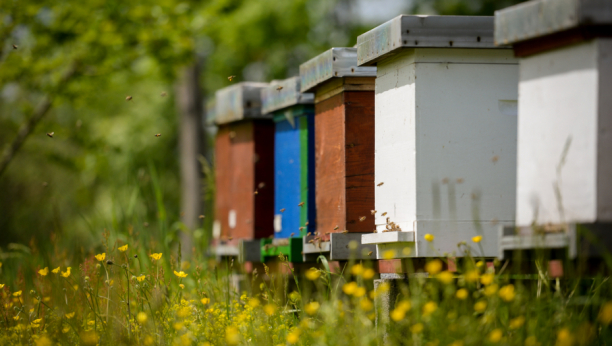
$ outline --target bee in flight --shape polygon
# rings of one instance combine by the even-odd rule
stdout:
[[[14,44],[12,45],[13,49],[18,49],[18,46]]]
[[[228,237],[229,242],[230,241],[233,240],[233,237],[229,236],[231,237]]]
[[[349,232],[348,230],[347,230],[343,230],[345,231],[340,232],[345,234]]]
[[[337,224],[334,228],[334,230],[340,229],[339,228],[339,227]]]
[[[284,88],[281,86],[279,86],[275,89],[278,91],[282,90]]]
[[[294,233],[292,233],[291,232],[290,237],[292,237],[296,234]]]
[[[366,216],[363,216],[359,218],[359,221],[362,222],[366,219]]]
[[[373,251],[370,251],[368,254],[368,256],[371,256],[373,253]]]
[[[233,76],[228,76],[228,79],[231,83],[233,80],[236,76],[235,76],[231,75]]]
[[[297,205],[300,207],[304,206],[305,202],[301,202]]]
[[[131,96],[127,96],[126,99],[126,101],[130,101],[134,98]]]
[[[199,219],[203,219],[206,217],[203,215],[199,215]]]
[[[305,227],[299,227],[300,232],[301,231],[305,229]]]
[[[265,183],[264,182],[260,182],[258,186],[259,189],[263,189],[265,187]]]
[[[377,184],[378,187],[382,186],[384,183],[385,182],[379,182],[381,183]]]
[[[305,226],[308,226],[309,224],[309,223],[307,220],[305,223]]]
[[[285,208],[283,208],[281,209],[280,210],[281,213],[285,211]]]
[[[258,190],[255,190],[254,193],[256,196],[258,194]]]
[[[371,210],[371,215],[373,215],[377,213],[377,211],[375,210]]]
[[[160,97],[164,97],[167,96],[167,92],[166,91],[162,91],[160,95],[162,96]]]
[[[380,215],[383,216],[387,215],[387,212],[385,212]]]
[[[47,133],[47,137],[48,136],[51,138],[53,138],[54,132],[49,132],[51,133]]]

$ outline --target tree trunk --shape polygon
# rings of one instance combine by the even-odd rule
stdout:
[[[196,62],[194,64],[186,67],[180,72],[179,81],[176,90],[176,98],[178,110],[180,117],[180,131],[179,135],[181,182],[181,209],[182,221],[188,230],[180,233],[182,253],[184,259],[191,257],[194,245],[193,240],[193,230],[197,228],[199,223],[199,215],[204,211],[201,182],[202,178],[202,172],[199,162],[199,157],[205,153],[205,141],[202,123],[203,109],[203,97],[199,82],[200,72],[200,63]]]

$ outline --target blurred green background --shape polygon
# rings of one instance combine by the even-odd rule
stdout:
[[[89,253],[103,242],[102,231],[107,230],[114,239],[156,239],[174,247],[182,234],[193,239],[189,251],[204,251],[212,218],[213,177],[210,173],[212,131],[203,131],[205,116],[203,106],[215,91],[231,84],[227,77],[234,74],[237,80],[267,81],[296,75],[300,64],[332,46],[354,46],[358,35],[402,13],[433,14],[492,15],[494,10],[513,5],[518,0],[437,0],[433,1],[375,0],[216,0],[202,1],[148,0],[120,1],[116,0],[2,0],[0,4],[0,219],[0,257],[5,258],[15,251],[26,251],[18,243],[44,252],[45,243],[52,241],[67,251],[61,257]],[[198,163],[200,185],[181,185],[181,124],[189,110],[198,117],[198,154],[191,158]],[[180,214],[193,203],[181,199],[181,193],[195,189],[200,201],[195,211],[210,216],[202,220],[185,220]],[[181,106],[176,90],[192,90],[196,101]],[[197,74],[191,84],[182,77]]]

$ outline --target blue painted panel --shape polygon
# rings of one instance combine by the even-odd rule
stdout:
[[[301,166],[300,159],[300,135],[298,126],[294,126],[286,119],[278,121],[275,125],[275,231],[275,238],[289,238],[292,233],[299,236],[300,218],[300,207],[297,205],[301,202],[300,179]],[[278,228],[278,218],[281,217],[280,230]],[[286,209],[281,213],[279,209]]]

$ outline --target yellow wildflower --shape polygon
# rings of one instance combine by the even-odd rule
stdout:
[[[145,280],[146,276],[143,274],[137,277],[136,278],[138,282],[141,282]]]
[[[351,274],[354,275],[359,276],[363,273],[364,269],[362,265],[360,264],[356,264],[351,267]]]
[[[437,305],[435,302],[431,301],[430,301],[423,306],[423,315],[426,316],[430,315],[431,314],[437,310]]]
[[[437,275],[437,279],[441,282],[445,284],[450,284],[453,280],[453,275],[451,272],[447,271],[443,271]]]
[[[480,281],[484,286],[489,285],[492,283],[493,283],[494,278],[494,274],[490,273],[486,273],[488,274],[484,274],[480,279]]]
[[[480,313],[484,311],[485,310],[487,306],[487,302],[485,301],[479,301],[474,305],[474,309],[475,311]]]
[[[156,261],[160,259],[161,259],[162,255],[162,253],[154,253],[150,255],[151,258]]]
[[[66,271],[61,273],[61,276],[65,278],[68,278],[71,274],[71,267],[67,267],[67,270]]]
[[[62,334],[63,332],[64,334],[69,332],[70,331],[70,327],[69,326],[65,326],[62,330]]]
[[[344,293],[348,295],[350,295],[354,294],[358,287],[357,283],[353,282],[349,282],[351,283],[344,284],[342,288]]]
[[[387,260],[394,259],[396,256],[395,250],[386,250],[388,251],[384,251],[382,255],[383,259]]]
[[[45,276],[47,275],[49,271],[48,267],[45,267],[45,268],[38,271],[38,272],[41,276]]]
[[[477,267],[480,268],[484,266],[485,264],[485,262],[481,260],[482,261],[478,261],[476,264]]]
[[[557,334],[556,346],[569,346],[573,345],[574,341],[574,338],[570,331],[566,328],[562,328]]]
[[[140,324],[144,324],[147,321],[148,317],[146,313],[144,312],[139,312],[137,315],[137,320]]]
[[[503,287],[499,290],[499,295],[504,301],[508,302],[512,301],[515,297],[515,293],[514,286],[510,284]]]
[[[509,328],[512,329],[517,329],[524,325],[525,321],[525,317],[521,316],[515,318],[510,320],[509,324]]]
[[[477,243],[481,242],[481,241],[483,237],[479,235],[477,236],[472,237],[472,241],[475,243]]]
[[[226,343],[229,345],[235,345],[239,343],[240,341],[240,335],[239,331],[236,327],[232,326],[230,326],[226,328]]]
[[[184,289],[185,285],[184,287],[184,284],[179,284],[179,287],[182,289]]]
[[[480,276],[477,270],[470,270],[472,271],[468,271],[465,275],[465,278],[466,282],[470,282],[472,283],[477,282]]]
[[[429,234],[425,234],[424,239],[429,242],[432,242],[433,241],[435,237],[433,235]]]
[[[530,336],[525,339],[525,346],[538,346],[539,344],[535,336]]]
[[[39,338],[35,340],[35,346],[52,346],[52,341],[45,335],[44,335]]]
[[[405,317],[406,313],[403,309],[396,308],[391,312],[390,316],[392,319],[393,320],[397,322],[401,321]]]
[[[65,316],[67,319],[71,319],[75,316],[75,312],[73,312],[65,314]]]
[[[399,302],[397,306],[398,309],[401,309],[406,312],[410,310],[411,309],[411,305],[410,301],[404,300],[403,300]]]
[[[361,286],[360,286],[356,288],[354,293],[352,294],[356,297],[363,297],[366,293],[366,288]]]
[[[258,298],[252,298],[250,299],[249,300],[248,305],[253,308],[255,308],[259,306],[260,304],[260,302]]]
[[[464,288],[460,289],[456,292],[456,297],[461,300],[463,300],[467,298],[469,294],[468,290]]]
[[[127,251],[128,248],[128,244],[125,244],[125,245],[118,248],[119,251],[123,252]]]
[[[15,316],[12,318],[16,321],[17,321],[21,318],[18,316],[19,315]]]
[[[22,291],[20,290],[13,293],[14,298],[15,297],[20,297],[22,295]]]
[[[363,311],[371,311],[373,308],[374,307],[372,302],[367,298],[363,298],[360,302],[360,306]]]
[[[274,315],[277,309],[275,305],[273,304],[266,304],[263,309],[266,314],[266,315],[270,316]]]
[[[608,301],[602,305],[601,309],[599,313],[598,318],[601,323],[605,325],[609,325],[612,324],[612,301]]]
[[[31,322],[33,324],[40,324],[42,320],[43,319],[38,318],[40,319],[36,319]]]
[[[317,301],[309,303],[304,307],[305,312],[309,315],[315,315],[318,311],[320,307],[320,305]]]
[[[6,284],[0,284],[0,289],[3,289],[5,285]]]
[[[203,298],[200,300],[203,305],[206,305],[210,303],[210,298]]]
[[[372,279],[375,275],[375,271],[373,269],[369,268],[367,269],[365,269],[363,274],[362,277],[367,280]]]
[[[188,274],[187,274],[182,271],[179,272],[175,271],[174,272],[174,273],[177,277],[182,278],[184,278],[188,276]]]
[[[311,268],[305,272],[307,273],[305,274],[307,279],[313,281],[317,280],[320,277],[321,273],[318,269],[314,268]]]
[[[425,267],[426,270],[430,275],[434,275],[438,273],[442,270],[442,263],[440,260],[436,259],[433,260],[428,262]]]
[[[103,261],[105,259],[106,255],[105,253],[101,253],[103,254],[99,254],[95,255],[95,258],[99,261]]]
[[[292,331],[287,334],[287,343],[292,344],[296,344],[299,340],[299,329],[298,331],[297,329]]]
[[[486,286],[484,290],[484,291],[485,296],[493,296],[496,292],[497,294],[498,286],[497,284],[491,284],[493,285]]]
[[[62,267],[58,267],[54,269],[53,268],[52,273],[57,274],[60,272],[60,268]]]
[[[503,335],[503,333],[501,329],[495,329],[489,334],[488,338],[490,342],[495,343],[499,342],[501,339]]]
[[[413,334],[417,334],[421,333],[424,329],[424,327],[422,323],[417,323],[410,327],[410,329]]]

